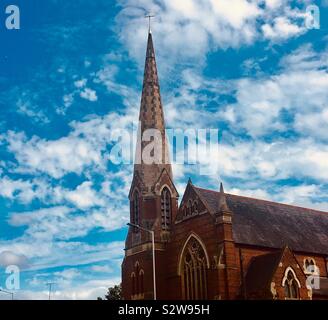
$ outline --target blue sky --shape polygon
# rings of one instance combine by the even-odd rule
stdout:
[[[4,267],[10,262],[21,266],[21,290],[16,292],[17,299],[47,299],[47,281],[55,282],[55,299],[93,299],[105,293],[107,287],[120,282],[120,267],[129,212],[127,197],[132,175],[132,165],[114,165],[109,158],[112,143],[110,136],[113,129],[129,129],[138,118],[148,24],[143,17],[146,11],[154,12],[153,31],[167,126],[171,128],[218,128],[220,132],[220,150],[211,156],[210,163],[219,162],[219,175],[200,176],[196,166],[174,165],[175,181],[181,196],[189,176],[199,186],[217,189],[219,181],[223,181],[228,192],[262,198],[324,210],[328,211],[328,108],[328,45],[328,1],[247,0],[186,0],[182,1],[164,0],[76,1],[50,0],[14,1],[21,9],[21,29],[8,31],[4,26],[4,6],[13,2],[4,0],[0,10],[0,211],[0,287],[5,285]],[[304,23],[306,8],[311,3],[320,7],[321,25],[319,30],[308,30]]]

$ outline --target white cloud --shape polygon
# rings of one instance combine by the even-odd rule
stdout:
[[[125,113],[125,117],[120,117],[118,120],[122,121],[122,119],[131,119],[128,121],[135,121],[138,117],[139,108],[140,100],[140,91],[138,86],[138,90],[126,85],[120,83],[116,78],[119,71],[118,67],[114,64],[106,62],[102,68],[96,73],[94,80],[95,83],[104,85],[107,88],[108,92],[116,94],[121,98],[126,110],[130,111]],[[140,72],[140,77],[142,75]]]
[[[312,45],[308,43],[309,44],[304,44],[289,54],[282,57],[280,63],[284,70],[289,71],[300,71],[327,70],[328,66],[328,51],[324,50],[319,53],[313,50]]]
[[[282,202],[293,204],[297,204],[301,205],[304,201],[304,200],[308,200],[311,197],[315,196],[320,190],[318,186],[316,185],[299,185],[301,186],[291,187],[287,187],[289,188],[283,187],[284,191],[280,196],[281,199],[282,197]]]
[[[318,201],[318,195],[320,200],[320,195],[324,193],[324,189],[319,185],[313,185],[315,184],[308,185],[304,184],[296,186],[271,186],[270,191],[265,190],[265,186],[262,188],[248,188],[247,184],[242,188],[234,188],[236,187],[229,188],[229,184],[225,184],[225,191],[228,193],[244,196],[266,200],[292,205],[326,211],[328,210],[328,202],[323,201]]]
[[[265,3],[266,7],[272,9],[280,7],[284,1],[285,0],[265,0]]]
[[[93,90],[89,88],[85,88],[83,91],[81,91],[80,95],[82,98],[90,101],[93,102],[97,101],[98,99],[96,91]]]
[[[85,87],[87,83],[87,79],[80,79],[82,80],[78,80],[74,82],[75,87],[78,88],[83,88]]]
[[[313,113],[306,115],[300,113],[296,115],[294,125],[296,130],[304,135],[315,136],[319,138],[328,141],[328,130],[324,130],[324,128],[328,128],[328,109],[324,110],[316,112],[318,113]]]
[[[95,265],[91,267],[91,270],[95,272],[104,273],[109,273],[113,272],[113,269],[108,265]]]
[[[272,24],[265,24],[262,26],[262,30],[264,34],[265,38],[276,41],[276,40],[287,39],[306,32],[305,26],[301,27],[293,23],[292,21],[285,17],[278,17],[276,18],[275,18]]]
[[[68,135],[55,140],[48,140],[35,136],[29,139],[26,137],[25,133],[9,131],[5,134],[0,135],[0,143],[6,143],[9,152],[13,153],[17,161],[16,169],[11,169],[17,173],[40,174],[46,174],[50,177],[57,179],[64,177],[67,173],[86,174],[89,172],[106,174],[109,157],[109,145],[117,140],[114,135],[125,133],[121,144],[130,151],[130,158],[133,159],[133,150],[131,149],[133,129],[137,127],[136,119],[138,119],[137,107],[135,105],[133,110],[125,115],[113,112],[105,116],[90,116],[89,119],[81,122],[74,121],[70,124],[72,129]]]
[[[23,236],[10,241],[0,241],[0,251],[6,250],[25,255],[30,259],[32,268],[37,269],[43,269],[64,264],[75,265],[107,260],[113,257],[120,257],[123,253],[123,242],[117,245],[113,243],[93,246],[80,242],[70,242],[77,237],[84,237],[92,230],[96,228],[103,232],[107,232],[119,229],[126,225],[128,218],[128,207],[127,196],[132,176],[130,166],[124,167],[118,172],[114,174],[107,170],[105,165],[107,157],[104,153],[109,142],[111,125],[129,126],[132,115],[122,117],[116,114],[110,114],[105,117],[95,117],[83,122],[72,122],[72,132],[67,136],[53,141],[49,141],[36,137],[28,140],[24,134],[11,132],[1,137],[3,141],[7,141],[10,151],[14,153],[18,162],[16,172],[35,175],[40,174],[42,178],[34,178],[30,180],[13,180],[3,177],[0,181],[3,185],[1,196],[14,200],[30,202],[34,199],[38,199],[44,204],[45,208],[28,212],[22,212],[10,213],[9,222],[12,226],[26,226]],[[59,179],[71,172],[86,174],[91,178],[95,172],[102,175],[102,185],[99,189],[93,184],[93,180],[87,180],[83,182],[74,189],[69,189],[62,187]],[[46,172],[48,178],[43,177]],[[87,170],[93,174],[88,175]]]
[[[42,178],[35,178],[30,180],[26,179],[27,180],[19,179],[15,180],[10,178],[7,176],[0,176],[0,196],[12,200],[17,200],[24,204],[28,204],[35,199],[38,199],[42,201],[45,201],[50,192],[49,190],[50,186],[46,180]]]
[[[53,276],[58,277],[69,280],[74,280],[72,279],[76,278],[81,275],[81,273],[78,269],[74,268],[67,268],[69,269],[65,269],[62,271],[55,272],[54,271]]]
[[[95,228],[99,228],[106,232],[119,229],[126,224],[128,219],[127,214],[128,209],[126,204],[124,205],[121,201],[114,204],[109,201],[110,197],[104,206],[98,209],[91,209],[82,213],[77,213],[76,209],[64,206],[58,206],[27,212],[18,212],[10,214],[9,223],[13,226],[27,226],[27,229],[24,234],[35,239],[44,240],[50,240],[54,239],[67,240],[77,237],[81,237],[86,236],[89,232]]]
[[[226,107],[225,111],[220,111],[220,114],[232,123],[234,130],[246,129],[248,134],[254,138],[275,132],[284,132],[291,129],[301,135],[306,136],[310,133],[313,138],[326,139],[327,135],[324,130],[317,130],[314,128],[323,128],[326,124],[326,112],[328,97],[328,75],[326,71],[327,65],[327,51],[317,53],[308,45],[300,48],[288,55],[282,58],[281,63],[282,68],[281,72],[275,75],[257,78],[240,79],[236,81],[237,92],[236,95],[237,103]],[[284,121],[284,112],[287,112],[292,118]],[[226,117],[226,114],[230,115],[230,119]]]
[[[226,20],[228,24],[237,29],[240,29],[245,26],[249,20],[251,20],[259,16],[263,12],[258,6],[256,2],[252,2],[241,0],[227,0],[219,1],[211,0],[210,2],[214,11],[214,13]]]
[[[165,74],[170,65],[174,71],[174,62],[186,62],[190,60],[196,60],[198,64],[205,59],[205,54],[218,48],[225,49],[230,47],[237,48],[243,45],[249,45],[258,40],[273,40],[286,39],[300,35],[306,31],[304,21],[305,1],[298,1],[297,6],[292,8],[292,1],[266,1],[266,7],[261,6],[264,1],[230,0],[200,0],[177,1],[165,0],[158,1],[134,0],[120,0],[122,10],[117,18],[121,40],[125,43],[131,55],[143,63],[145,36],[147,25],[143,18],[146,9],[157,15],[152,23],[159,59],[170,63],[161,68],[161,74]]]
[[[124,252],[124,242],[114,241],[107,243],[103,243],[91,245],[84,242],[72,241],[64,241],[35,236],[32,234],[25,234],[24,236],[11,240],[6,241],[2,240],[0,242],[0,252],[7,251],[13,252],[16,255],[23,255],[27,257],[29,264],[29,271],[45,270],[51,268],[66,266],[79,266],[89,264],[102,263],[106,262],[107,263],[122,259]],[[45,226],[46,222],[42,225]]]
[[[67,94],[69,95],[64,95],[63,99],[64,103],[64,106],[67,108],[72,105],[73,101],[74,101],[73,96],[73,94]]]
[[[77,190],[71,191],[67,191],[65,194],[65,198],[75,204],[78,208],[85,209],[96,206],[102,206],[104,205],[104,201],[101,197],[97,195],[96,191],[92,189],[92,182],[88,181],[87,181],[82,184],[75,189]]]
[[[45,124],[49,123],[50,121],[49,119],[45,114],[38,106],[32,105],[32,101],[28,100],[30,99],[34,99],[36,97],[28,97],[28,92],[25,92],[21,95],[22,97],[18,99],[17,104],[17,112],[21,114],[25,115],[31,118],[33,122],[34,121],[37,122],[41,122]]]
[[[328,149],[325,144],[319,144],[311,139],[303,139],[296,142],[280,141],[276,141],[272,143],[268,143],[256,141],[250,142],[237,142],[232,145],[228,144],[222,145],[217,156],[213,159],[222,159],[219,163],[222,173],[232,178],[240,177],[244,179],[255,179],[257,175],[261,179],[286,179],[295,177],[312,178],[319,181],[326,181],[328,178]]]
[[[0,182],[0,195],[7,198],[12,199],[17,196],[24,197],[24,199],[29,200],[33,198],[34,196],[34,192],[32,189],[32,183],[28,181],[21,180],[11,180],[10,178],[6,177],[1,177]]]
[[[265,190],[261,189],[245,189],[235,188],[227,189],[226,187],[225,192],[237,195],[248,197],[261,199],[265,200],[269,200],[271,199],[271,195]]]
[[[84,166],[93,164],[96,165],[101,165],[101,146],[96,147],[86,140],[73,135],[59,139],[59,140],[50,141],[34,137],[30,140],[27,140],[26,136],[22,133],[8,132],[6,139],[9,145],[9,150],[14,153],[20,165],[18,170],[21,172],[45,172],[51,176],[58,178],[62,177],[65,173],[70,172],[81,173],[84,167]]]
[[[0,266],[6,267],[12,265],[14,265],[19,267],[22,269],[28,267],[29,263],[27,257],[23,255],[18,255],[10,251],[0,251]]]

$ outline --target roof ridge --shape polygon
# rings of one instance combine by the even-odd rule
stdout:
[[[262,199],[251,197],[233,194],[227,193],[225,193],[226,195],[236,197],[243,198],[247,199],[260,201],[270,203],[279,205],[286,206],[303,209],[320,213],[328,214],[328,212],[326,211],[304,207],[278,202],[277,202],[270,200]],[[194,186],[195,188],[209,192],[216,193],[220,194],[219,193],[221,192],[215,190],[207,189],[195,186]]]

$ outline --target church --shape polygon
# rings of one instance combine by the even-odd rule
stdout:
[[[130,225],[125,244],[125,254],[122,266],[122,291],[123,299],[132,300],[170,299],[175,300],[211,300],[262,299],[297,300],[328,299],[328,213],[320,211],[225,193],[223,185],[217,190],[209,190],[198,187],[189,180],[179,205],[179,195],[175,186],[170,162],[160,163],[146,163],[142,162],[135,163],[132,184],[129,194],[130,208]],[[163,154],[168,156],[168,145],[165,129],[165,121],[151,30],[148,35],[144,78],[139,119],[141,134],[148,129],[153,128],[159,131],[162,137],[161,144]],[[137,140],[137,148],[145,148],[144,142]]]

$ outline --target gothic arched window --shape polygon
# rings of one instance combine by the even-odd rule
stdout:
[[[144,293],[144,271],[141,269],[139,273],[139,293],[142,294]]]
[[[312,258],[305,258],[304,263],[304,272],[307,274],[317,274],[319,273],[319,269],[316,265],[315,260]]]
[[[161,213],[162,229],[164,230],[168,230],[170,229],[171,219],[171,194],[168,188],[165,187],[162,192],[161,195]]]
[[[195,200],[193,204],[193,211],[192,209],[193,213],[191,214],[195,215],[198,214],[198,204],[196,200]]]
[[[285,298],[288,299],[298,299],[299,297],[298,283],[297,282],[294,274],[290,269],[287,274],[286,278],[283,284],[285,292]]]
[[[140,271],[140,267],[138,262],[136,262],[134,269],[134,273],[136,274],[135,283],[135,294],[139,294],[140,292],[140,279],[139,281],[140,276],[139,275]]]
[[[192,237],[188,242],[185,248],[181,259],[180,266],[181,270],[180,270],[182,282],[182,295],[184,299],[189,300],[202,300],[207,298],[207,269],[206,256],[204,251],[200,243],[196,239]]]
[[[139,225],[140,219],[140,208],[139,195],[137,191],[135,191],[133,201],[133,222],[134,224]],[[137,228],[135,228],[134,232],[138,232],[139,229]]]
[[[134,271],[131,275],[131,279],[132,291],[131,289],[132,296],[136,294],[136,277]]]
[[[131,274],[131,282],[132,288],[131,292],[132,296],[132,299],[139,299],[143,298],[144,290],[144,271],[140,266],[139,262],[137,260],[134,265],[133,271]]]
[[[189,200],[188,203],[187,208],[188,206],[188,215],[191,216],[193,211],[192,200]]]

